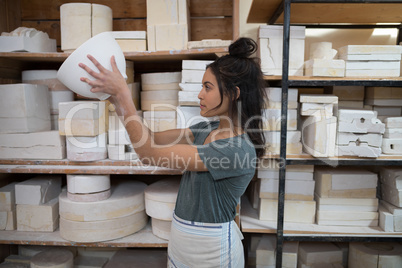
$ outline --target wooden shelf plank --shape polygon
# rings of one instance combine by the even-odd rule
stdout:
[[[365,237],[395,237],[402,238],[402,232],[385,232],[379,227],[341,226],[326,226],[314,224],[293,223],[285,222],[284,225],[284,235],[298,235],[321,236],[327,236],[356,237],[362,236]],[[243,196],[241,200],[241,210],[240,219],[242,232],[249,233],[267,233],[276,234],[277,221],[262,221],[258,219],[258,214],[257,210],[253,209],[247,197]]]
[[[155,51],[133,52],[125,52],[124,55],[126,60],[139,61],[158,61],[191,59],[208,58],[213,58],[217,55],[224,54],[228,52],[228,48],[206,48],[204,49],[176,50],[166,51]],[[37,53],[25,52],[0,52],[0,58],[5,58],[22,61],[39,62],[62,62],[72,53],[56,52]]]
[[[352,86],[356,85],[365,86],[387,86],[402,87],[402,77],[387,77],[383,78],[363,77],[319,77],[297,76],[290,76],[288,82],[290,87],[305,86],[315,87],[316,86]],[[282,82],[282,76],[271,76],[265,75],[264,79],[269,82],[273,82],[277,84]]]
[[[99,247],[167,247],[168,241],[157,237],[153,235],[150,222],[146,227],[134,234],[121,238],[109,241],[85,243],[69,241],[64,239],[60,236],[60,232],[58,229],[54,232],[33,232],[11,231],[0,231],[0,244],[10,244],[33,245],[65,246]]]
[[[364,0],[360,3],[309,3],[305,1],[307,3],[292,3],[290,21],[293,24],[337,24],[341,23],[348,24],[364,24],[387,23],[400,23],[402,20],[402,1],[394,1],[394,3],[364,3]],[[253,0],[247,20],[248,23],[268,23],[282,2],[281,0]],[[275,22],[275,23],[283,24],[283,12]]]
[[[146,165],[142,165],[138,160],[134,161],[123,161],[105,160],[90,162],[77,162],[65,160],[11,160],[0,160],[0,173],[28,173],[59,174],[140,174],[147,175],[145,174],[162,175],[180,175],[183,173],[179,170]]]

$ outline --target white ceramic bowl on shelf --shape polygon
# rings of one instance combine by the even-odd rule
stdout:
[[[86,77],[93,80],[95,79],[77,64],[84,63],[97,73],[99,71],[95,66],[87,57],[88,54],[92,55],[103,67],[111,71],[112,67],[110,62],[111,56],[115,56],[116,63],[119,70],[125,79],[127,79],[126,70],[126,64],[124,55],[120,47],[111,34],[106,32],[104,32],[95,36],[88,40],[80,46],[66,59],[57,72],[57,79],[74,92],[82,96],[90,98],[97,98],[102,101],[106,99],[111,95],[102,93],[93,93],[90,91],[91,87],[86,83],[80,80],[81,77]]]

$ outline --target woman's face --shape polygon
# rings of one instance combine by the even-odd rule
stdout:
[[[222,104],[218,109],[214,109],[220,104],[221,100],[220,92],[216,78],[212,72],[209,67],[205,72],[203,77],[202,84],[203,86],[198,96],[200,102],[200,106],[201,110],[200,115],[207,117],[218,116],[227,116],[229,107],[229,98],[225,95],[223,95],[223,99]]]

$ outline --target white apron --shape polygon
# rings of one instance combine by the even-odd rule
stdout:
[[[244,255],[242,242],[243,236],[234,220],[226,223],[203,223],[187,221],[179,218],[173,214],[170,237],[168,245],[168,268],[197,267],[207,267],[205,268],[219,267],[244,268]]]

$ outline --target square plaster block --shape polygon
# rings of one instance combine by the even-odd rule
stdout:
[[[321,59],[313,59],[306,61],[304,64],[305,76],[314,76],[335,77],[344,77],[345,73],[345,61],[343,60]]]
[[[131,39],[133,40],[127,39],[116,39],[116,41],[120,47],[123,52],[130,52],[147,51],[147,42],[144,38],[144,40],[137,40]]]
[[[380,170],[380,181],[383,183],[396,188],[397,189],[402,189],[402,168],[398,167],[381,167]]]
[[[46,85],[26,84],[8,84],[4,85],[0,85],[0,93],[2,97],[0,99],[0,133],[13,133],[47,131],[51,130],[50,117],[50,105],[48,89]]]
[[[346,69],[349,70],[378,70],[399,69],[400,67],[400,61],[346,61]]]
[[[384,120],[386,128],[390,129],[393,128],[402,128],[402,117],[389,117]]]
[[[264,107],[267,109],[281,109],[282,101],[282,89],[279,87],[266,87],[265,90],[267,97],[268,100]],[[288,91],[288,109],[296,109],[298,106],[298,89],[289,88]]]
[[[178,106],[177,109],[176,127],[179,128],[187,128],[190,126],[203,121],[214,120],[213,116],[208,118],[200,115],[200,111],[201,111],[200,107],[192,106]]]
[[[16,182],[12,182],[14,183],[7,184],[7,185],[0,188],[0,211],[10,211],[15,210],[15,185],[18,183]]]
[[[366,87],[365,90],[365,97],[368,99],[402,99],[402,87]]]
[[[58,131],[47,131],[41,132],[30,133],[0,134],[0,159],[8,159],[12,158],[21,159],[61,159],[65,158],[66,152],[65,138],[59,135]]]
[[[29,205],[39,205],[44,204],[55,198],[60,194],[61,190],[61,176],[56,175],[44,176],[46,175],[41,175],[25,181],[17,183],[15,186],[15,192],[16,204]]]
[[[285,200],[297,200],[312,201],[314,198],[314,189],[315,183],[314,181],[296,180],[286,180],[285,185]],[[262,198],[274,199],[278,197],[278,191],[279,179],[261,179],[260,182],[259,197]]]
[[[300,100],[299,98],[300,103],[312,103],[331,104],[337,104],[338,102],[338,97],[333,95],[325,94],[300,94]]]
[[[394,69],[390,70],[391,69],[385,70],[370,70],[364,69],[354,70],[346,69],[345,72],[345,77],[399,77],[400,69],[399,67],[398,69]]]
[[[340,55],[344,55],[344,54],[349,55],[358,54],[356,55],[375,54],[401,54],[401,47],[396,45],[348,45],[338,49]]]
[[[397,232],[401,232],[402,230],[402,208],[400,207],[398,207],[384,200],[381,200],[380,203],[381,207],[382,207],[393,216],[393,223],[394,231]]]
[[[91,16],[92,12],[92,5],[89,3],[73,3],[75,4],[63,5],[60,6],[60,19],[61,41],[61,49],[64,51],[71,51],[77,48],[87,40],[92,37],[92,28],[91,30],[92,18]]]
[[[181,72],[161,72],[159,73],[147,73],[141,74],[141,80],[142,90],[174,90],[178,90],[178,84],[180,83],[182,74]],[[162,88],[150,88],[148,89],[147,86],[151,87],[151,85],[154,86],[159,85],[163,85],[166,87]],[[168,88],[164,85],[171,85],[171,88]]]
[[[189,16],[188,8],[190,3],[186,0],[146,0],[147,14],[147,25],[164,24],[170,24],[187,23]]]
[[[67,136],[67,159],[74,161],[91,161],[102,160],[107,157],[107,135],[108,134],[104,133],[97,136],[92,137],[74,136]]]
[[[176,112],[174,111],[169,111],[165,112],[159,111],[145,111],[143,115],[144,120],[144,124],[145,124],[153,131],[157,132],[175,128],[176,126]]]
[[[402,139],[402,128],[394,128],[392,129],[386,128],[384,134],[384,138],[395,139]]]
[[[365,133],[384,133],[385,129],[385,125],[377,118],[377,114],[375,111],[361,110],[356,110],[340,109],[338,112],[338,132]]]
[[[199,93],[201,91],[202,87],[202,83],[179,83],[179,86],[182,91],[188,91],[197,92]]]
[[[74,101],[72,102],[65,102],[59,103],[59,131],[60,135],[73,136],[95,136],[103,133],[107,130],[108,120],[108,111],[107,102],[103,101],[98,102],[94,101]]]
[[[335,148],[335,156],[356,156],[361,157],[376,158],[380,156],[381,154],[381,148],[369,146],[369,145],[365,143],[361,143],[358,145],[355,143],[351,143],[348,145],[336,145]]]
[[[370,172],[365,170],[347,169],[316,169],[315,171],[314,178],[316,182],[315,192],[322,197],[351,198],[376,198],[376,190],[378,178],[376,173]]]
[[[353,143],[357,146],[361,145],[363,143],[373,147],[381,147],[382,141],[382,135],[377,133],[373,133],[361,134],[350,133],[340,132],[337,136],[336,144],[338,145],[342,145],[346,146],[352,143]]]
[[[284,220],[285,222],[308,223],[315,223],[316,201],[307,201],[289,200],[285,200]],[[276,221],[277,219],[277,211],[278,203],[276,199],[260,199],[259,208],[259,220]]]
[[[229,47],[233,40],[210,39],[204,39],[200,41],[189,41],[188,44],[188,49],[195,49],[208,48]]]
[[[264,109],[263,111],[263,115],[262,119],[263,123],[263,128],[264,130],[275,131],[279,131],[281,128],[281,110],[279,109]],[[292,131],[298,130],[297,129],[297,110],[295,109],[289,109],[287,115],[287,130]]]
[[[394,232],[394,216],[385,208],[386,207],[380,206],[378,211],[379,213],[379,225],[382,230],[386,232]]]
[[[282,75],[282,60],[283,38],[283,28],[277,26],[269,25],[270,26],[261,25],[259,29],[258,35],[259,49],[257,53],[261,60],[261,68],[264,74],[269,75]],[[305,39],[305,26],[290,26],[289,55],[289,75],[303,76],[303,72]]]
[[[300,115],[305,116],[317,116],[324,117],[328,118],[333,116],[333,104],[331,103],[327,104],[321,103],[301,103],[300,111]]]
[[[387,154],[398,155],[402,155],[402,139],[396,139],[384,138],[383,141],[381,149],[382,149],[382,153]]]
[[[397,189],[393,187],[386,184],[381,184],[381,195],[382,199],[398,207],[402,207],[402,191],[401,189]]]
[[[378,198],[335,198],[321,197],[317,194],[315,194],[315,200],[317,203],[317,210],[324,211],[354,211],[375,212],[378,210],[379,202]]]
[[[183,91],[179,91],[178,94],[179,105],[182,106],[194,106],[199,107],[200,103],[199,105],[200,102],[198,98],[199,92]]]
[[[275,267],[276,251],[276,239],[275,235],[263,235],[259,241],[256,250],[256,263],[257,267]],[[287,241],[283,243],[282,267],[296,267],[297,263],[298,242],[289,242]]]
[[[261,38],[283,38],[283,28],[282,26],[274,25],[260,25],[258,31],[258,36]],[[290,29],[290,38],[295,39],[305,39],[305,31],[306,27],[304,26],[291,26]]]
[[[204,77],[205,70],[182,70],[182,78],[181,83],[202,83],[203,75]]]
[[[298,257],[300,261],[307,265],[311,265],[319,263],[323,263],[327,264],[334,263],[342,263],[342,252],[340,248],[330,242],[300,242],[299,244]]]
[[[55,231],[58,227],[59,219],[59,205],[58,198],[55,198],[44,204],[40,205],[17,205],[17,230],[20,231],[51,232]]]
[[[282,75],[282,60],[283,38],[258,38],[258,49],[257,54],[261,60],[261,69],[264,75]],[[303,76],[304,56],[305,39],[290,39],[289,52],[289,75],[294,76]]]
[[[187,24],[167,24],[163,25],[154,25],[155,29],[156,51],[174,50],[179,50],[187,48],[187,43],[189,39],[189,28]]]
[[[113,145],[126,145],[131,144],[131,142],[127,131],[122,120],[120,120],[116,113],[112,115],[109,115],[109,121],[108,140],[108,144]]]
[[[214,61],[206,60],[183,60],[182,63],[182,69],[185,70],[202,70],[205,72],[207,65],[211,64]]]
[[[301,128],[303,149],[305,152],[315,157],[329,157],[335,155],[335,150],[336,130],[337,122],[336,117],[332,117],[328,118],[315,116],[307,116],[309,117],[304,117],[302,123],[299,127]]]
[[[353,61],[400,61],[401,59],[401,54],[399,53],[395,53],[383,54],[377,53],[379,54],[345,54],[339,55],[339,58],[344,60]]]
[[[317,210],[317,222],[322,221],[343,221],[347,222],[349,221],[370,220],[378,220],[378,213],[377,211],[373,212],[367,211],[329,211]]]
[[[56,39],[50,39],[48,34],[44,32],[35,30],[33,33],[31,32],[30,36],[0,36],[0,42],[2,46],[0,48],[0,52],[15,52],[13,51],[19,52],[23,51],[32,52],[57,52],[57,48]]]
[[[266,139],[266,143],[271,144],[279,144],[280,142],[280,131],[264,131],[265,139]],[[288,131],[287,134],[286,140],[287,144],[297,143],[300,142],[301,138],[301,132],[299,131]]]
[[[301,135],[300,131],[288,131],[287,134],[287,144],[286,153],[289,154],[301,154],[302,150],[302,145],[300,141],[301,137]],[[266,142],[267,147],[266,148],[266,153],[279,154],[280,150],[280,132],[278,131],[264,131]]]
[[[363,86],[331,86],[333,87],[325,88],[330,94],[337,96],[339,101],[360,101],[364,100],[365,94],[365,87]]]

